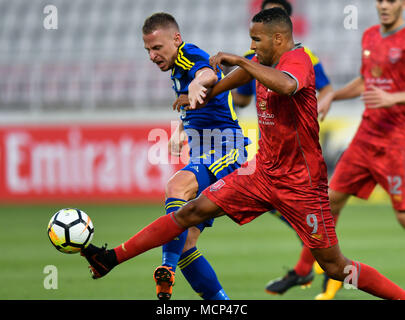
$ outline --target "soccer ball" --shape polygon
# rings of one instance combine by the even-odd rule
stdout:
[[[48,225],[48,237],[57,250],[64,253],[76,253],[90,244],[94,233],[94,228],[90,218],[83,210],[68,208],[60,210],[53,215]]]

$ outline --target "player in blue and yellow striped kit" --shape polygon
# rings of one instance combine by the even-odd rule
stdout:
[[[181,122],[169,143],[171,147],[179,151],[182,145],[180,137],[186,135],[190,149],[190,160],[186,166],[171,177],[166,186],[166,199],[165,204],[166,214],[176,211],[188,201],[195,198],[208,186],[241,166],[246,159],[247,153],[245,147],[249,142],[243,134],[234,111],[231,92],[229,91],[216,96],[207,103],[206,107],[198,110],[181,111]],[[212,86],[223,77],[222,72],[215,73],[209,63],[209,55],[195,45],[183,42],[176,21],[171,15],[164,13],[157,13],[146,19],[143,28],[143,39],[150,58],[162,71],[171,71],[171,78],[173,82],[173,88],[177,96],[199,89],[201,86],[208,87]],[[170,299],[174,280],[174,274],[177,264],[194,290],[204,299],[212,299],[216,300],[229,299],[220,284],[214,271],[208,262],[196,247],[197,239],[206,226],[212,226],[212,219],[189,229],[174,240],[163,246],[162,265],[155,270],[154,275],[157,286],[157,295],[159,299]]]

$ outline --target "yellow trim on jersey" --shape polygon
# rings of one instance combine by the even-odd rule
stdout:
[[[184,47],[185,43],[183,43],[178,49],[178,53],[177,57],[175,61],[176,64],[186,70],[190,70],[195,64],[196,63],[192,62],[184,56],[182,49]]]
[[[233,99],[231,91],[229,91],[228,96],[228,105],[231,113],[232,119],[233,121],[237,120],[237,115],[234,109],[233,103]]]
[[[313,65],[314,66],[320,62],[319,58],[313,53],[312,52],[311,50],[306,47],[304,47],[304,50],[309,56]]]
[[[188,67],[184,65],[176,59],[175,62],[175,64],[182,68],[182,69],[186,70],[186,71],[191,69],[191,67]]]
[[[185,268],[189,265],[195,260],[201,256],[202,256],[201,251],[200,253],[197,249],[195,252],[179,261],[178,264],[179,268],[181,269]]]

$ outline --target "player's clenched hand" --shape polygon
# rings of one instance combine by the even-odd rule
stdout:
[[[176,111],[180,112],[180,108],[183,106],[189,106],[190,102],[189,103],[188,95],[184,94],[181,94],[175,101],[172,106],[173,110],[178,110]]]
[[[334,93],[333,91],[328,93],[319,101],[318,106],[318,114],[320,121],[323,121],[325,118],[330,109],[332,101],[333,101],[334,97]]]
[[[221,65],[228,66],[234,66],[238,64],[240,60],[240,57],[236,55],[222,52],[220,52],[215,55],[211,57],[210,56],[209,62],[216,72],[220,71],[220,67]]]
[[[395,104],[395,100],[391,94],[377,87],[373,86],[371,86],[369,90],[366,90],[363,94],[361,98],[367,106],[369,108],[375,108],[390,107],[394,105]]]

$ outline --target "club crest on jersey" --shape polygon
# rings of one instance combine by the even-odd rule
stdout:
[[[388,53],[389,59],[392,64],[396,63],[402,56],[402,50],[399,48],[390,48]]]
[[[211,185],[209,190],[212,191],[217,191],[222,188],[225,184],[225,182],[221,179],[219,180],[213,184]]]
[[[267,106],[267,101],[263,100],[259,101],[258,105],[261,110],[265,111]]]

